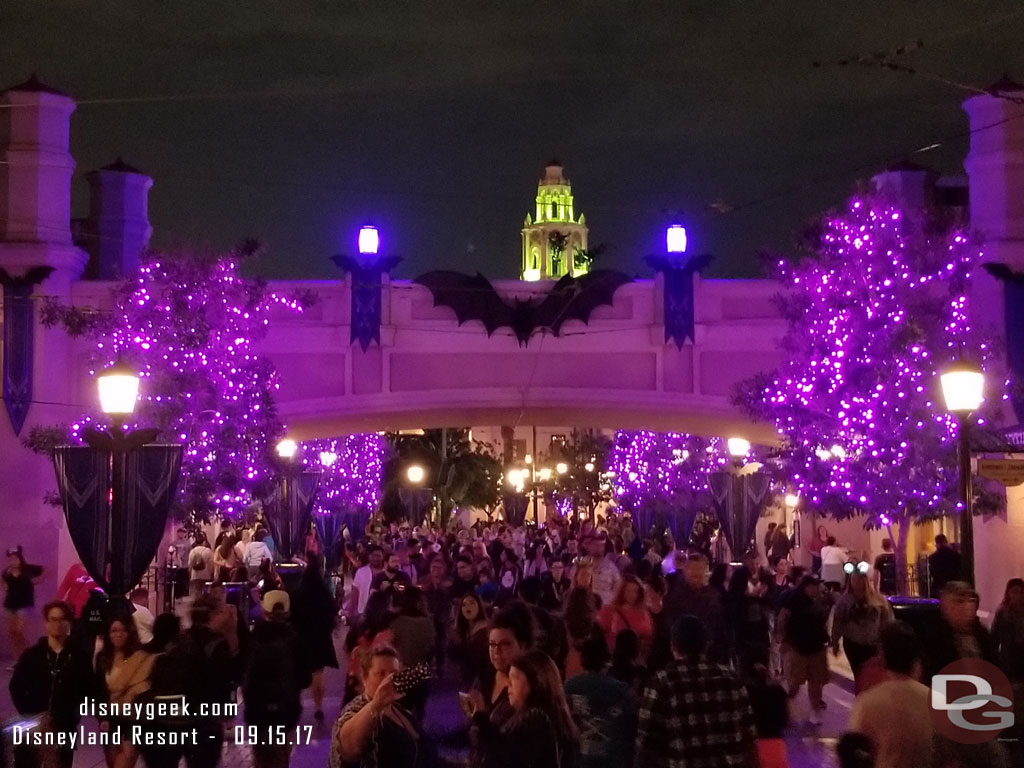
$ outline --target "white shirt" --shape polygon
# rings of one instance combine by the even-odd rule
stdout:
[[[214,572],[213,561],[213,551],[208,547],[202,546],[198,546],[193,548],[189,555],[188,559],[190,571],[190,579],[206,581],[213,579]],[[202,562],[202,567],[197,569],[194,566]]]
[[[364,613],[370,593],[373,577],[373,573],[369,565],[364,565],[356,570],[353,579],[353,585],[357,590],[357,601],[356,612],[360,617]]]
[[[147,607],[133,603],[134,610],[132,617],[136,627],[140,642],[143,644],[149,643],[153,637],[153,633],[154,617],[152,613]]]
[[[843,567],[847,560],[847,555],[845,551],[839,547],[826,545],[822,548],[821,553],[822,562],[821,575],[822,580],[828,582],[842,582],[845,576]]]
[[[621,580],[621,574],[614,563],[605,557],[596,561],[593,568],[593,591],[602,599],[602,605],[610,605],[618,590]]]
[[[272,555],[265,542],[253,540],[247,544],[245,550],[244,562],[249,567],[258,568],[264,559],[272,559]]]

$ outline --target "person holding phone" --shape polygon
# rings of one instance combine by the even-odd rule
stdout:
[[[474,711],[473,720],[479,731],[484,767],[489,768],[572,768],[578,760],[579,735],[568,706],[557,665],[542,651],[533,648],[518,656],[510,666],[508,696],[512,711],[511,717],[501,726],[495,726],[485,711]]]
[[[329,758],[329,768],[347,768],[352,765],[365,768],[422,768],[430,764],[430,753],[418,721],[401,703],[407,689],[401,677],[401,664],[397,651],[387,645],[373,649],[362,657],[360,670],[364,691],[344,707],[333,730]]]

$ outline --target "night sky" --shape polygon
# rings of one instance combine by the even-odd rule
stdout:
[[[32,73],[83,102],[72,120],[72,151],[76,158],[75,215],[86,211],[84,173],[122,156],[154,177],[150,211],[157,246],[226,247],[251,234],[263,239],[267,251],[253,269],[269,277],[336,278],[330,254],[354,250],[355,231],[367,219],[381,227],[385,250],[406,257],[396,274],[404,278],[438,267],[512,278],[519,270],[519,232],[546,160],[560,158],[591,230],[591,243],[610,246],[603,265],[646,274],[643,256],[659,247],[669,211],[681,211],[695,249],[716,255],[709,275],[756,276],[760,247],[785,248],[807,217],[841,202],[855,183],[918,147],[944,143],[910,158],[946,173],[962,173],[967,118],[959,106],[968,93],[937,79],[987,87],[1005,72],[1024,79],[1024,5],[1018,1],[940,0],[901,1],[767,0],[533,2],[529,0],[334,0],[330,2],[184,0],[3,0],[0,10],[0,86],[21,82]],[[920,71],[916,76],[872,67],[810,66],[893,48],[921,39],[925,46],[897,60]]]

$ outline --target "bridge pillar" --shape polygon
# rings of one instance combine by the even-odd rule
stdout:
[[[70,183],[75,164],[69,152],[69,122],[75,105],[72,99],[33,79],[0,93],[0,243],[0,267],[13,277],[23,276],[32,267],[48,266],[55,270],[34,288],[33,326],[33,389],[26,421],[17,435],[5,408],[0,411],[0,487],[4,504],[0,512],[0,548],[22,545],[26,559],[47,569],[43,581],[36,588],[37,608],[53,596],[63,570],[76,557],[59,509],[43,502],[43,489],[56,489],[53,466],[47,457],[37,456],[20,444],[33,426],[67,423],[83,410],[76,402],[79,385],[68,373],[81,369],[75,363],[72,341],[62,330],[42,327],[38,312],[42,296],[53,296],[64,302],[70,301],[73,284],[83,273],[88,256],[72,244],[70,221]],[[7,355],[27,333],[13,324],[4,328],[4,351]],[[30,620],[30,638],[42,630],[38,614]],[[6,632],[0,642],[6,650]]]
[[[970,214],[971,226],[984,240],[985,261],[1004,264],[1017,274],[1024,274],[1024,119],[1024,106],[1001,96],[1024,97],[1024,87],[1005,78],[984,94],[967,99],[963,104],[970,121],[970,149],[964,164],[969,176]],[[1022,562],[1019,555],[1024,549],[1024,488],[1009,488],[1007,496],[1007,512],[975,524],[976,581],[983,611],[992,612],[1001,600],[1007,579],[1020,575]],[[1006,324],[1006,294],[1004,285],[983,270],[977,270],[973,277],[970,299],[974,329],[981,334],[999,336],[1007,347],[1024,345],[1024,335]],[[1005,356],[993,374],[988,397],[1001,396],[1008,365]],[[1007,413],[1007,425],[1021,420],[1024,415]]]

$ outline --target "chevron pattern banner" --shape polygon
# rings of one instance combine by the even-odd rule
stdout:
[[[54,271],[54,267],[34,267],[21,277],[13,277],[0,268],[0,283],[3,287],[4,338],[3,343],[3,400],[15,434],[20,435],[27,417],[33,395],[34,333],[34,300],[32,296],[35,285],[44,280]]]
[[[91,447],[61,446],[54,451],[55,471],[70,535],[81,560],[88,573],[109,595],[124,596],[138,583],[156,554],[175,495],[180,474],[183,446],[151,444],[127,451],[109,451]]]

